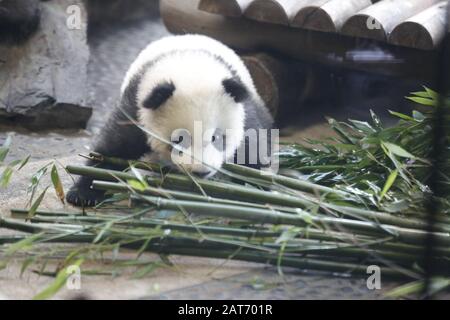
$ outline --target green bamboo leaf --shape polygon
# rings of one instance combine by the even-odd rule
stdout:
[[[93,242],[93,243],[97,243],[101,240],[102,240],[107,231],[109,231],[114,224],[114,221],[109,221],[109,222],[105,224],[105,225],[97,235]]]
[[[11,162],[10,162],[8,166],[13,167],[13,168],[22,162],[20,161],[22,160],[15,160]]]
[[[435,106],[437,102],[431,99],[418,97],[405,97],[408,99],[416,103],[427,106]]]
[[[56,165],[55,164],[52,166],[51,173],[51,180],[57,196],[63,204],[65,203],[64,198],[65,200],[65,195],[64,191],[63,186],[60,179]]]
[[[396,288],[386,293],[386,297],[394,298],[398,298],[403,297],[414,294],[421,294],[424,289],[424,280],[418,280],[413,282],[412,282]],[[431,280],[430,292],[429,293],[433,295],[443,290],[447,289],[450,285],[450,278],[440,277],[436,277]]]
[[[0,188],[6,188],[8,185],[12,176],[13,172],[13,171],[12,167],[9,166],[5,168],[5,169],[0,177]]]
[[[141,279],[152,273],[159,268],[163,266],[164,266],[164,264],[160,262],[152,262],[147,265],[138,269],[133,275],[132,278],[135,279]]]
[[[170,260],[169,255],[165,254],[159,254],[159,256],[163,263],[168,266],[174,266],[174,263]]]
[[[9,151],[9,150],[11,143],[11,136],[7,136],[6,140],[0,148],[0,163],[2,163],[5,159]]]
[[[425,86],[424,87],[429,97],[435,100],[438,100],[439,98],[439,94],[435,91]]]
[[[302,231],[303,230],[301,228],[293,227],[290,228],[289,228],[283,232],[282,233],[275,242],[277,244],[279,244],[290,241],[296,238]]]
[[[148,185],[145,183],[140,182],[142,181],[134,180],[128,180],[127,183],[130,187],[139,191],[145,191],[147,189]]]
[[[46,173],[50,164],[48,164],[41,168],[32,176],[30,184],[27,189],[28,193],[31,193],[29,203],[32,203],[38,186],[42,178]]]
[[[415,121],[417,120],[412,117],[398,112],[397,112],[389,110],[389,113],[395,116],[404,120],[411,121]]]
[[[416,92],[412,92],[411,95],[418,97],[425,98],[431,98],[430,94],[426,91],[420,91]]]
[[[68,270],[70,266],[71,267],[75,266],[80,267],[83,262],[83,259],[80,259],[73,264],[61,270],[56,277],[56,279],[46,288],[35,296],[34,295],[33,300],[44,300],[48,299],[52,297],[66,284],[67,280],[71,275]]]
[[[423,288],[424,284],[422,280],[418,280],[418,281],[411,282],[407,284],[398,287],[386,293],[385,296],[389,298],[398,298],[402,297],[423,291]]]
[[[346,142],[351,143],[349,144],[354,144],[355,141],[354,140],[345,130],[342,126],[341,123],[337,122],[335,119],[331,118],[327,118],[329,124],[338,135]]]
[[[30,265],[34,263],[36,259],[37,258],[33,256],[26,259],[25,260],[22,264],[20,271],[20,277],[21,279],[23,275]]]
[[[41,232],[40,234],[35,234],[28,237],[13,244],[9,246],[5,253],[6,256],[10,256],[19,251],[30,247],[34,242],[42,237],[42,236]]]
[[[420,112],[416,111],[413,111],[413,116],[414,120],[419,121],[417,122],[421,122],[426,119],[425,115]]]
[[[382,141],[382,145],[390,152],[395,155],[400,157],[412,159],[417,159],[416,157],[401,147],[397,145],[390,143]]]
[[[26,158],[21,161],[18,169],[19,171],[28,163],[30,158],[31,158],[31,155],[28,155]]]
[[[42,201],[49,187],[46,187],[44,190],[36,200],[31,207],[28,213],[28,217],[29,219],[33,217],[34,216]]]
[[[383,126],[381,120],[376,113],[372,110],[370,110],[371,117],[374,124],[376,128],[381,129],[383,129]]]
[[[355,120],[349,120],[355,127],[357,129],[361,131],[366,134],[371,134],[376,132],[376,131],[369,123],[361,121]]]
[[[380,195],[380,201],[383,199],[386,194],[390,189],[395,182],[396,179],[398,175],[398,171],[399,170],[395,169],[390,174],[388,178]]]
[[[22,160],[17,160],[10,162],[8,166],[5,169],[0,177],[0,188],[6,188],[8,185],[14,171],[14,167],[19,166],[18,170],[20,170],[25,166],[28,161],[30,157],[29,155],[28,157]]]
[[[431,286],[431,294],[433,295],[437,293],[450,287],[450,278],[440,277],[436,277],[432,279]]]
[[[130,167],[130,168],[135,177],[143,184],[146,184],[146,182],[144,178],[141,173],[140,173],[138,169],[137,169],[133,166]]]

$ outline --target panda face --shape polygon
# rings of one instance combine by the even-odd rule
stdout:
[[[224,162],[233,158],[236,151],[242,142],[244,134],[245,113],[243,103],[249,96],[246,88],[237,77],[233,76],[229,71],[215,61],[195,61],[191,56],[191,64],[180,63],[175,74],[173,70],[178,59],[170,58],[170,64],[158,65],[144,75],[138,89],[138,113],[140,124],[153,134],[161,139],[149,136],[149,144],[152,150],[161,160],[202,176],[214,174],[221,167]],[[202,64],[202,68],[197,67]]]

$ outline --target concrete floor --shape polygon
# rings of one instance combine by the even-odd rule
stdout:
[[[82,297],[92,299],[136,299],[140,298],[161,299],[326,299],[332,298],[347,299],[379,299],[383,291],[369,291],[366,287],[365,279],[338,278],[322,274],[315,274],[286,269],[284,278],[277,275],[276,269],[270,267],[248,263],[229,261],[224,264],[221,260],[186,257],[173,257],[174,267],[161,268],[144,278],[137,280],[132,278],[130,271],[118,276],[82,276],[82,286],[80,291],[61,290],[54,298],[61,299]],[[10,186],[0,192],[0,215],[7,218],[10,208],[23,208],[28,198],[26,190],[31,176],[37,169],[55,159],[63,165],[83,162],[76,154],[88,152],[91,138],[97,133],[105,120],[105,116],[117,99],[121,80],[129,64],[139,51],[149,42],[167,34],[159,20],[145,21],[123,25],[119,28],[104,27],[99,29],[91,35],[90,41],[91,51],[91,63],[89,67],[89,75],[90,87],[89,100],[94,107],[94,114],[87,130],[72,132],[37,133],[25,132],[17,132],[17,128],[4,128],[0,135],[0,143],[7,134],[12,134],[13,141],[12,148],[7,160],[21,159],[31,153],[30,163],[20,172],[14,175]],[[30,270],[20,277],[20,262],[16,261],[0,272],[0,298],[15,299],[29,299],[52,282],[53,278],[45,276],[39,276]],[[331,133],[322,123],[306,128],[290,130],[289,134],[291,141],[306,136],[316,138]],[[62,205],[53,193],[49,192],[42,204],[42,208],[54,210],[61,208],[71,209]],[[159,256],[147,254],[142,257],[142,261],[159,261]],[[67,175],[62,176],[65,189],[69,188],[71,181]],[[82,268],[97,269],[100,265],[92,264]],[[0,230],[0,235],[11,234],[11,231]],[[44,182],[42,186],[50,184],[49,180]],[[130,254],[122,251],[121,255],[125,256]],[[391,283],[382,288],[392,287]]]

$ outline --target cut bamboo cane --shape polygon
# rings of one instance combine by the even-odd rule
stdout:
[[[276,264],[276,265],[315,270],[323,270],[329,272],[339,272],[355,274],[366,273],[367,268],[358,263],[356,264],[346,262],[330,261],[326,261],[315,258],[292,257],[288,256],[284,257],[280,260],[278,254],[273,254],[247,249],[242,249],[238,250],[234,249],[226,248],[226,246],[219,246],[215,243],[207,242],[190,239],[178,239],[174,238],[162,239],[157,238],[150,241],[142,240],[138,239],[134,241],[132,240],[122,246],[133,249],[140,249],[145,245],[145,250],[151,252],[194,256],[214,258],[231,259],[253,262]],[[96,239],[97,235],[79,235],[69,234],[58,239],[50,239],[49,242],[64,243],[91,243]],[[405,277],[406,273],[399,270],[387,267],[383,267],[383,275],[391,277]],[[13,229],[22,227],[20,223],[7,221],[7,224]],[[31,229],[38,229],[34,224]],[[0,219],[1,224],[6,219]]]
[[[127,220],[122,216],[101,215],[85,216],[73,216],[61,215],[57,212],[37,211],[35,217],[30,220],[48,224],[52,222],[57,223],[69,222],[98,223],[105,223],[109,221],[115,221],[114,225],[121,225],[133,227],[160,228],[164,230],[171,229],[186,232],[203,232],[206,234],[220,234],[234,236],[239,236],[253,238],[264,238],[273,237],[277,238],[282,235],[282,231],[276,232],[257,229],[239,229],[230,227],[189,225],[169,223],[166,221],[154,219],[133,219]],[[302,232],[300,231],[298,240],[291,239],[291,243],[313,240],[322,243],[340,243],[335,241],[340,241],[341,245],[350,245],[360,248],[367,248],[397,252],[401,252],[411,255],[420,255],[423,250],[423,246],[414,245],[389,241],[382,241],[362,235],[337,232],[328,230],[320,230],[309,227]],[[49,229],[45,225],[27,224],[6,219],[5,227],[26,232],[42,232]],[[16,219],[28,219],[28,211],[16,209],[11,211]],[[445,257],[450,257],[450,248],[436,247],[435,254]]]
[[[149,183],[156,186],[161,186],[165,188],[183,188],[189,190],[194,190],[200,186],[208,195],[244,201],[250,201],[282,206],[300,208],[314,207],[314,203],[297,197],[279,194],[231,184],[227,184],[208,180],[197,179],[195,184],[189,177],[169,174],[162,179],[155,177],[149,178]],[[426,225],[422,220],[410,218],[405,219],[391,215],[391,214],[342,206],[320,204],[328,209],[337,211],[341,214],[362,219],[414,229],[423,229]],[[135,179],[133,175],[121,172],[89,167],[68,166],[67,169],[70,174],[85,175],[97,179],[112,181],[117,181],[116,177],[125,181]],[[233,165],[227,165],[226,169],[243,175],[262,176],[259,170]],[[281,176],[276,176],[275,181],[284,183],[289,185],[293,183],[298,184],[298,180]],[[437,225],[435,231],[447,232],[449,227]],[[263,176],[268,182],[275,176]],[[123,187],[114,186],[114,188],[125,191]]]
[[[425,225],[423,219],[419,217],[405,219],[401,217],[397,217],[388,213],[344,206],[327,205],[327,209],[335,210],[344,215],[359,216],[368,219],[390,224],[416,229],[423,229]],[[264,202],[266,203],[297,207],[312,206],[311,202],[293,197],[282,198],[276,199],[265,199]],[[260,178],[262,177],[261,172],[257,170],[231,164],[225,165],[226,170],[245,176]],[[118,165],[125,168],[129,163],[125,160],[103,156],[97,153],[90,153],[88,158],[94,161]],[[164,169],[155,164],[143,162],[132,162],[136,168],[158,172],[164,171]],[[201,186],[209,191],[217,191],[218,196],[228,195],[226,185],[217,184],[224,189],[210,190],[207,185]],[[263,192],[258,195],[245,194],[245,190],[241,190],[243,199],[249,197],[257,202],[260,196],[264,198],[263,194],[267,195],[271,193]],[[439,221],[443,224],[436,231],[449,231],[449,227],[445,225],[450,221],[447,217],[439,217]],[[180,176],[176,176],[179,183],[180,177],[184,180],[189,180],[182,184],[184,185],[188,184],[192,187],[192,181],[185,177]],[[266,181],[270,182],[270,176],[265,175]],[[337,168],[330,166],[329,170],[333,170]],[[310,170],[314,170],[313,166]],[[276,194],[275,198],[279,197]]]
[[[245,199],[264,203],[268,203],[288,206],[299,207],[311,206],[312,202],[295,197],[267,192],[238,185],[228,184],[208,180],[198,179],[194,182],[193,180],[186,176],[168,174],[162,179],[158,177],[147,177],[149,183],[155,186],[160,186],[166,188],[182,188],[186,190],[198,190],[198,185],[211,196],[222,195],[227,195],[227,198],[232,199],[245,200]],[[121,172],[90,167],[69,166],[66,168],[69,173],[77,175],[84,175],[96,179],[108,181],[117,181],[117,178],[126,181],[136,179],[133,175]]]
[[[312,183],[308,181],[296,179],[267,172],[263,172],[259,170],[230,163],[224,164],[224,169],[248,178],[253,178],[268,182],[271,184],[277,184],[300,191],[310,192],[314,194],[335,194],[344,197],[350,195],[346,192],[323,186]]]
[[[310,225],[319,225],[325,228],[331,228],[337,230],[347,230],[355,232],[361,232],[369,234],[391,235],[395,237],[400,241],[413,244],[423,244],[427,232],[420,230],[409,229],[386,225],[381,225],[374,223],[345,219],[315,217],[305,212],[299,212],[297,216],[289,214],[254,208],[244,208],[237,206],[229,206],[218,204],[211,204],[186,201],[177,201],[151,197],[147,197],[158,209],[175,210],[183,209],[190,213],[194,213],[207,216],[218,217],[224,217],[250,221],[263,224],[268,223],[278,225],[290,225],[304,227]],[[434,234],[438,245],[450,245],[450,233],[436,232]]]

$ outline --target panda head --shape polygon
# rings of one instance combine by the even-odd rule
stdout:
[[[245,116],[244,101],[249,98],[249,92],[238,76],[232,73],[229,69],[213,60],[203,59],[196,60],[191,58],[189,62],[183,61],[178,63],[176,58],[167,59],[167,63],[160,63],[144,74],[140,82],[137,93],[138,113],[140,124],[154,135],[149,137],[149,144],[153,153],[157,155],[160,160],[201,176],[213,175],[225,162],[233,158],[236,151],[243,141],[244,133]]]

